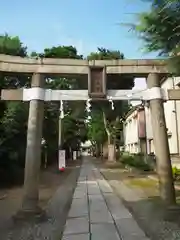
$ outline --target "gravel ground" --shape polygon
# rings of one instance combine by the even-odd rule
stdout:
[[[12,190],[10,197],[14,196],[14,199],[9,197],[8,199],[4,199],[2,203],[0,200],[0,240],[5,240],[57,240],[61,239],[61,236],[66,219],[67,214],[71,203],[72,195],[73,194],[77,179],[79,175],[80,168],[80,164],[75,164],[77,165],[71,167],[71,171],[67,175],[69,176],[62,175],[64,176],[53,180],[52,182],[51,178],[53,173],[49,174],[44,180],[40,187],[41,188],[40,195],[41,197],[40,206],[44,208],[46,212],[47,217],[45,221],[37,223],[33,222],[25,223],[13,223],[11,216],[17,210],[19,206],[22,193],[22,189],[20,188]],[[53,194],[52,198],[50,198],[50,194]],[[59,182],[61,178],[62,182]],[[5,212],[7,208],[7,213]],[[58,188],[57,183],[59,186]]]

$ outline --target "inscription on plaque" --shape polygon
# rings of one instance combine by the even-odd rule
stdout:
[[[101,67],[91,67],[89,70],[88,80],[88,84],[89,96],[92,98],[102,98],[106,97],[106,73],[105,68]]]

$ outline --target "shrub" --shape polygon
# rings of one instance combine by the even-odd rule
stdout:
[[[142,156],[136,155],[123,155],[121,158],[121,162],[126,165],[140,169],[144,171],[148,171],[152,170],[151,166],[144,162],[144,160]]]
[[[180,180],[180,169],[179,169],[175,166],[176,167],[172,167],[172,170],[174,181]]]

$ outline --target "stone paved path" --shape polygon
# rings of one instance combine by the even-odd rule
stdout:
[[[89,157],[85,157],[81,170],[80,174],[74,194],[71,207],[68,216],[63,234],[62,240],[130,240],[148,240],[143,231],[139,227],[129,211],[126,209],[120,200],[113,191],[109,184],[103,177],[100,173],[98,169],[92,164]]]

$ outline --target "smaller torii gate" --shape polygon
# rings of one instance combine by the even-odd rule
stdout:
[[[157,166],[160,178],[160,185],[162,188],[161,194],[162,199],[166,199],[169,203],[173,202],[174,191],[172,193],[172,182],[166,182],[167,176],[172,174],[169,149],[164,112],[163,102],[169,100],[180,100],[180,91],[171,89],[167,91],[160,88],[160,79],[162,75],[167,74],[165,61],[161,62],[153,60],[130,60],[94,61],[63,59],[44,59],[38,60],[2,55],[0,55],[0,71],[7,72],[32,73],[32,77],[31,88],[27,89],[14,89],[10,90],[4,89],[1,92],[1,101],[9,100],[16,101],[30,101],[29,112],[27,138],[26,158],[25,165],[24,194],[22,204],[22,213],[39,213],[38,200],[39,196],[38,191],[39,176],[41,153],[41,148],[42,132],[44,113],[44,101],[75,101],[81,100],[88,101],[88,99],[95,100],[108,100],[112,101],[121,100],[140,100],[149,101],[152,118],[153,135],[157,162]],[[88,90],[57,90],[45,89],[45,78],[42,76],[49,73],[56,73],[68,75],[73,74],[83,74],[88,76]],[[143,75],[147,76],[147,89],[143,91],[135,90],[108,90],[106,87],[107,74],[127,74]],[[170,198],[167,200],[167,195]]]

